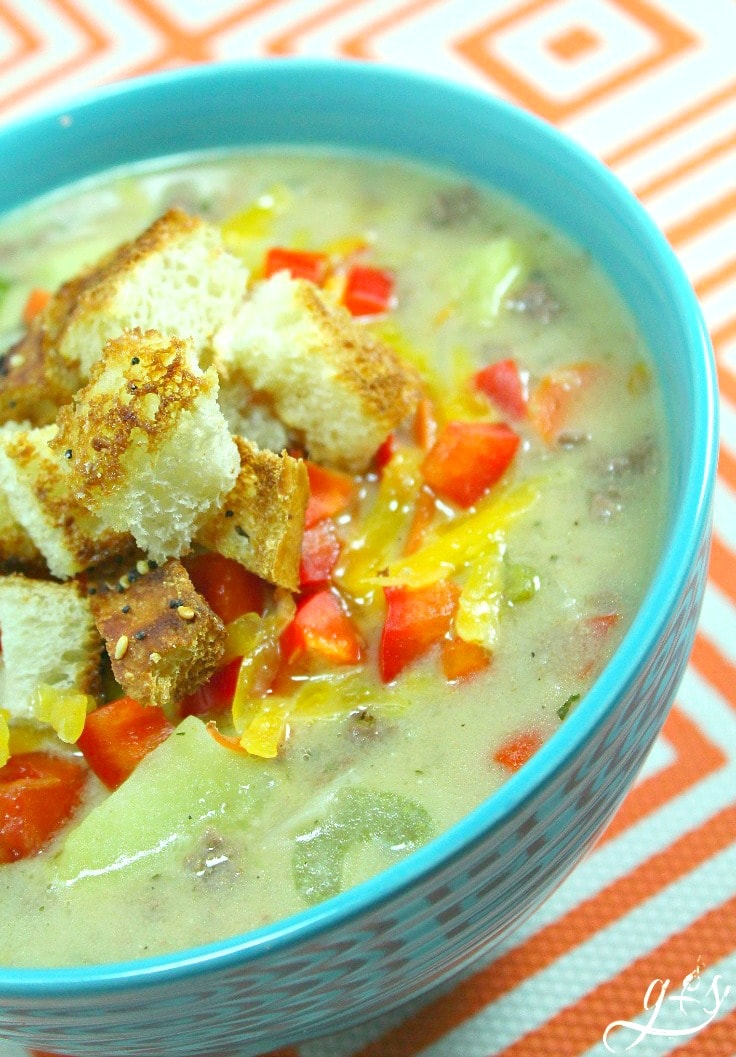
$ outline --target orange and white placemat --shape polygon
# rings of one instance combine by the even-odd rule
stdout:
[[[341,56],[422,68],[502,96],[550,120],[605,161],[638,196],[670,239],[700,297],[716,350],[722,395],[722,440],[713,554],[706,601],[693,657],[673,711],[637,785],[594,852],[496,958],[438,997],[348,1033],[279,1052],[279,1057],[594,1057],[631,1051],[638,1057],[736,1057],[736,0],[0,0],[0,120],[98,84],[182,64],[228,58],[310,55]],[[0,1057],[21,1057],[17,1049],[0,1050]]]

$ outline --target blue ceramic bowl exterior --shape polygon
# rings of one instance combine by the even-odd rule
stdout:
[[[388,872],[316,908],[262,930],[195,950],[134,963],[63,970],[0,970],[0,1036],[37,1048],[98,1057],[101,1048],[114,1057],[248,1056],[311,1036],[330,1034],[415,997],[488,952],[539,906],[593,844],[633,782],[673,700],[692,645],[705,582],[716,455],[717,397],[712,353],[695,298],[665,240],[635,200],[603,167],[542,122],[477,92],[389,68],[335,62],[288,60],[194,68],[106,89],[95,96],[0,130],[0,213],[78,178],[114,167],[194,151],[277,143],[325,145],[392,153],[457,170],[515,195],[585,246],[607,271],[635,315],[655,358],[665,397],[671,456],[671,499],[660,564],[633,627],[585,700],[547,745],[494,796],[445,834]]]

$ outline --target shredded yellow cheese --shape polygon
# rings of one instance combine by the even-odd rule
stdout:
[[[285,709],[273,700],[270,704],[260,707],[248,724],[240,739],[240,744],[250,754],[265,759],[272,759],[277,756],[281,745],[288,735],[288,715]]]
[[[41,722],[49,724],[63,743],[74,744],[82,733],[88,712],[95,708],[95,698],[72,689],[60,689],[42,683],[36,690],[34,702],[34,715]]]
[[[539,491],[534,483],[525,482],[493,492],[476,510],[451,522],[448,527],[435,535],[422,547],[412,554],[389,565],[387,575],[373,579],[374,585],[422,587],[454,574],[498,546],[511,522],[528,511],[538,499]]]
[[[495,647],[499,631],[501,606],[504,598],[503,545],[499,541],[472,564],[460,594],[455,622],[456,633],[465,641],[475,643],[489,650]]]
[[[363,520],[359,536],[351,541],[335,574],[341,587],[356,598],[369,596],[374,587],[373,580],[397,553],[413,518],[417,500],[422,484],[420,471],[421,453],[416,448],[397,451],[384,470],[374,505]]]
[[[255,267],[260,261],[271,236],[276,218],[286,212],[292,204],[293,197],[289,189],[284,185],[277,184],[244,209],[226,219],[221,226],[223,240],[228,250],[241,258],[251,267]]]
[[[0,767],[6,764],[10,756],[10,733],[8,723],[9,714],[5,709],[0,709]]]

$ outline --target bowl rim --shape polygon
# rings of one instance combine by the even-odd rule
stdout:
[[[704,320],[690,283],[660,229],[618,178],[590,153],[543,120],[482,90],[432,75],[385,64],[302,57],[219,62],[195,65],[117,82],[20,117],[0,127],[0,150],[5,151],[3,141],[48,123],[62,124],[83,108],[114,101],[133,104],[140,98],[186,85],[204,88],[215,80],[273,81],[330,76],[363,80],[386,93],[416,90],[444,93],[480,113],[495,110],[529,136],[569,160],[570,167],[587,174],[626,215],[655,258],[676,309],[694,376],[693,407],[699,415],[681,503],[637,614],[610,661],[586,695],[584,701],[523,768],[509,778],[491,797],[420,849],[378,875],[325,902],[258,929],[177,952],[128,961],[56,968],[0,968],[0,994],[6,997],[47,998],[84,993],[117,991],[145,982],[172,982],[207,971],[245,965],[301,941],[314,940],[330,929],[380,907],[401,892],[459,856],[495,828],[553,778],[616,707],[616,694],[627,687],[661,634],[707,534],[714,489],[717,454],[718,396],[714,357]]]

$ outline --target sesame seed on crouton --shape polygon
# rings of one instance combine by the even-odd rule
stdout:
[[[171,209],[134,240],[124,245],[62,287],[42,313],[60,356],[86,379],[107,341],[130,329],[155,329],[164,334],[191,339],[198,354],[216,328],[235,311],[244,296],[249,274],[240,261],[225,250],[219,228],[179,209]]]
[[[121,590],[121,579],[96,579],[91,604],[97,626],[105,642],[115,678],[125,692],[143,704],[169,709],[187,695],[194,692],[212,674],[224,652],[226,635],[224,625],[195,589],[184,567],[173,558],[162,566],[150,569],[142,575],[128,577],[128,586]]]
[[[309,496],[309,483],[305,463],[286,454],[278,455],[258,447],[242,437],[234,437],[240,456],[240,470],[235,484],[216,513],[207,520],[197,533],[196,541],[209,549],[220,553],[239,562],[256,575],[277,585],[293,590],[297,590],[300,556],[306,507]]]
[[[49,581],[38,581],[15,574],[0,578],[0,633],[2,637],[2,655],[0,659],[2,694],[0,703],[15,720],[32,721],[36,718],[35,695],[42,685],[58,690],[73,690],[83,694],[97,695],[100,688],[99,678],[102,643],[95,626],[89,604],[79,584],[75,582],[60,584]]]
[[[72,404],[61,410],[52,449],[68,468],[73,494],[111,530],[130,529],[139,547],[157,561],[186,552],[196,530],[211,508],[216,508],[233,485],[239,469],[239,454],[217,402],[218,380],[214,368],[201,372],[192,343],[150,332],[131,331],[107,343],[102,359],[94,366],[88,384],[77,393]]]
[[[69,477],[62,463],[49,446],[56,434],[56,425],[35,428],[0,428],[0,487],[4,491],[12,516],[25,531],[45,560],[52,575],[60,579],[72,577],[113,554],[126,551],[134,542],[127,532],[112,531],[104,527],[97,516],[72,494]]]
[[[312,284],[281,272],[258,284],[236,315],[213,336],[215,363],[224,376],[233,381],[240,377],[257,394],[266,394],[280,419],[300,437],[309,453],[316,461],[355,472],[364,471],[386,435],[412,413],[418,400],[419,383],[412,369],[402,364],[394,353],[367,333],[342,306],[329,304]]]

